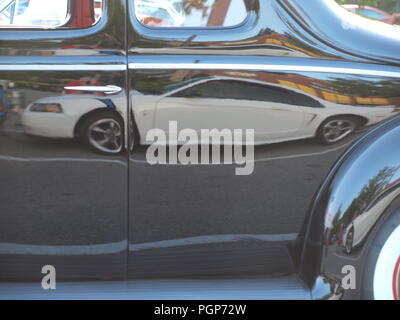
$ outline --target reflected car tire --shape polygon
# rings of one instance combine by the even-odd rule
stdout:
[[[137,125],[134,117],[132,113],[130,114],[129,123],[130,123],[129,128],[129,151],[132,153],[135,149],[137,147],[140,145],[140,137]]]
[[[102,111],[89,116],[82,125],[81,133],[81,137],[84,143],[90,147],[95,152],[103,154],[118,154],[122,152],[124,148],[124,127],[122,119],[117,115],[109,111]]]
[[[397,209],[382,225],[379,229],[369,249],[362,280],[361,298],[371,300],[400,300],[400,209]]]
[[[346,236],[345,245],[345,252],[349,255],[351,254],[353,249],[354,235],[354,228],[352,227],[349,231]]]
[[[356,131],[360,126],[360,122],[357,118],[349,116],[337,116],[339,117],[334,117],[326,119],[320,126],[317,132],[316,136],[318,141],[322,144],[328,145],[336,143],[341,141],[348,136]]]

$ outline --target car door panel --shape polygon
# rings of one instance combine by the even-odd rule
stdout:
[[[112,28],[125,28],[121,18],[121,2],[111,1],[105,8],[104,16],[97,25],[81,30],[15,30],[9,29],[0,31],[0,83],[4,86],[10,108],[0,128],[0,203],[0,280],[37,280],[43,277],[42,268],[48,265],[56,267],[57,280],[113,279],[126,277],[127,225],[127,161],[124,152],[110,155],[95,151],[81,141],[93,116],[101,120],[110,116],[126,123],[126,60],[124,56],[124,38]],[[97,89],[102,85],[112,85],[120,87],[124,92],[122,101],[116,94],[107,94]],[[92,91],[84,91],[82,87],[92,85]],[[74,85],[76,91],[67,88]]]
[[[397,84],[396,68],[343,53],[323,42],[308,41],[310,36],[274,1],[250,1],[248,18],[240,25],[228,28],[154,28],[144,25],[134,16],[133,1],[107,1],[106,14],[95,26],[80,30],[2,30],[0,37],[0,86],[10,102],[0,110],[1,211],[0,218],[0,278],[23,280],[40,278],[43,265],[55,265],[60,279],[92,279],[185,277],[208,276],[216,277],[289,274],[295,272],[292,246],[299,234],[311,200],[323,178],[346,147],[360,136],[362,132],[353,132],[336,143],[322,144],[313,138],[320,137],[324,123],[347,116],[364,129],[396,115],[399,109],[398,94],[382,84]],[[170,121],[177,121],[177,130],[186,129],[247,129],[254,130],[257,146],[250,160],[255,169],[248,175],[236,176],[237,162],[182,164],[179,160],[153,165],[148,159],[149,142],[145,136],[154,129],[168,130]],[[175,95],[196,83],[232,81],[224,90],[211,90],[200,96],[193,94],[185,97]],[[166,149],[172,156],[179,148],[170,144]],[[282,16],[291,21],[293,25],[283,23]],[[81,136],[86,145],[73,138]],[[128,25],[120,18],[127,15]]]
[[[394,93],[390,99],[371,100],[360,108],[356,108],[363,94],[360,81],[369,87],[380,99],[387,95],[378,85],[387,78],[379,72],[390,71],[390,67],[360,63],[322,42],[312,45],[299,36],[309,37],[297,24],[295,33],[292,25],[283,23],[282,15],[292,21],[276,1],[257,1],[244,24],[232,29],[206,29],[152,28],[141,25],[130,9],[128,55],[132,111],[136,115],[146,97],[159,97],[156,114],[150,113],[154,120],[154,128],[168,129],[167,121],[178,121],[178,128],[201,129],[235,126],[255,130],[255,136],[279,130],[281,139],[255,147],[254,172],[248,176],[235,176],[235,164],[205,165],[184,165],[177,163],[150,164],[146,161],[148,147],[144,145],[133,150],[130,157],[130,232],[129,277],[216,276],[291,273],[294,269],[288,248],[300,231],[311,200],[323,178],[348,145],[362,134],[357,132],[332,145],[318,143],[314,138],[320,134],[320,126],[332,117],[356,116],[361,126],[377,123],[396,114]],[[249,103],[241,101],[238,116],[232,118],[233,109],[240,102],[223,99],[235,92],[222,95],[215,103],[215,90],[203,96],[173,97],[166,97],[170,89],[184,90],[193,83],[216,80],[216,78],[253,83],[256,92]],[[274,120],[262,129],[262,112],[256,107],[249,111],[256,97],[263,94],[262,86],[287,92],[286,97],[279,96],[273,109]],[[378,107],[387,108],[388,113],[377,121],[371,115]],[[378,78],[366,77],[364,70],[376,68]],[[279,38],[280,46],[273,47],[268,45]],[[144,128],[141,124],[142,118],[135,118],[137,127]],[[291,91],[295,99],[289,104],[287,97]],[[303,41],[301,46],[293,46],[293,41]],[[260,46],[258,51],[254,49],[254,42]],[[285,56],[281,50],[291,51]],[[150,128],[140,133],[146,134]]]

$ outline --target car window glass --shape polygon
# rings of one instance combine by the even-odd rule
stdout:
[[[357,12],[358,14],[371,18],[380,20],[386,18],[381,14],[372,10],[364,9],[358,9]]]
[[[152,27],[228,27],[237,25],[241,23],[246,19],[248,12],[244,0],[129,0],[134,2],[134,8],[137,19],[143,24]]]
[[[294,92],[291,92],[292,99],[294,104],[298,106],[301,106],[315,108],[321,108],[323,107],[321,103],[314,99],[306,95],[299,93],[292,91]]]
[[[103,9],[103,0],[83,0],[79,2],[72,3],[77,0],[0,0],[0,28],[41,28],[45,29],[50,28],[85,28],[95,24],[101,18]],[[72,4],[76,8],[75,12],[71,12]]]
[[[289,92],[283,89],[278,88],[255,83],[248,83],[241,81],[220,80],[222,81],[213,80],[203,83],[174,94],[175,97],[190,97],[213,98],[225,99],[246,100],[270,102],[290,104],[292,103]]]

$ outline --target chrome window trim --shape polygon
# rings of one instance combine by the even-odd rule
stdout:
[[[301,65],[256,64],[231,64],[209,63],[129,63],[129,69],[135,70],[152,70],[165,69],[172,70],[176,69],[197,70],[243,70],[250,71],[248,70],[274,72],[306,72],[329,73],[335,73],[359,75],[371,76],[388,77],[400,78],[400,72],[391,71],[375,70],[354,68],[334,67],[313,66]]]
[[[24,65],[20,64],[15,64],[11,65],[5,64],[0,64],[0,71],[126,71],[126,64],[112,65],[96,65],[74,64],[31,64],[33,65],[28,64]]]
[[[107,94],[114,94],[122,92],[123,89],[120,87],[112,85],[106,85],[104,86],[68,86],[64,87],[65,90],[69,90],[85,92],[95,92]]]
[[[335,73],[359,75],[385,77],[400,78],[400,72],[392,71],[364,69],[357,68],[335,67],[296,65],[260,64],[232,64],[210,63],[153,63],[141,62],[139,63],[129,63],[129,69],[134,70],[173,70],[177,69],[196,70],[248,70],[274,72],[306,72],[329,73]],[[113,65],[96,65],[74,64],[0,64],[0,71],[125,71],[127,67],[123,64]]]

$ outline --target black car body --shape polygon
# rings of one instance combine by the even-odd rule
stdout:
[[[133,0],[103,1],[103,18],[87,27],[73,24],[78,1],[70,1],[69,14],[73,19],[58,28],[5,28],[0,30],[0,81],[8,83],[8,95],[19,97],[0,130],[0,280],[0,297],[17,297],[27,292],[36,297],[93,297],[150,298],[360,298],[371,297],[372,270],[368,269],[372,245],[387,221],[397,214],[399,185],[400,91],[400,35],[398,27],[354,16],[332,1],[270,0],[245,0],[247,17],[241,24],[227,27],[157,27],[145,25],[136,18]],[[208,165],[171,163],[151,164],[146,161],[145,129],[164,125],[170,121],[188,119],[211,130],[218,119],[222,130],[247,120],[244,129],[252,129],[251,122],[262,118],[291,135],[282,134],[272,143],[256,143],[252,175],[235,175],[235,164]],[[211,86],[177,96],[160,107],[160,98],[175,88],[181,88],[203,79],[217,81],[221,89]],[[120,129],[108,131],[111,143],[103,150],[96,148],[96,135],[88,136],[88,130],[104,120]],[[53,265],[57,269],[58,290],[48,293],[36,288],[45,265]],[[263,114],[246,108],[253,100],[279,104]],[[75,122],[71,129],[64,128],[65,101],[70,100]],[[348,265],[356,271],[356,288],[342,288]],[[318,118],[321,122],[301,136],[296,121],[308,129]],[[224,99],[237,100],[241,107],[230,108]],[[358,231],[360,216],[369,217]],[[28,110],[34,118],[21,121]],[[52,125],[53,136],[43,131]],[[210,98],[217,107],[208,109]],[[78,141],[82,137],[87,146]]]

